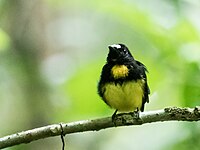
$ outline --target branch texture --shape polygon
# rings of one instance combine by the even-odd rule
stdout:
[[[111,117],[102,118],[98,119],[90,120],[86,120],[68,123],[63,123],[50,125],[25,131],[10,135],[0,138],[0,149],[20,144],[24,143],[28,143],[37,140],[54,136],[57,136],[63,134],[68,134],[87,131],[97,131],[103,129],[120,126],[137,125],[141,125],[147,123],[169,121],[199,121],[200,119],[200,107],[190,108],[186,108],[171,107],[160,110],[150,111],[140,113],[140,118],[135,118],[133,113],[122,113],[117,115],[114,124]]]

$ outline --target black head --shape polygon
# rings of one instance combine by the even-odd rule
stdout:
[[[110,45],[108,46],[109,50],[108,57],[107,56],[107,61],[108,63],[121,64],[127,63],[133,61],[134,59],[127,47],[123,44],[112,44],[114,45]]]

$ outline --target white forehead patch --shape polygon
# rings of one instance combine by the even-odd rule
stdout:
[[[120,49],[121,47],[122,46],[118,44],[114,44],[112,45],[110,46],[112,47],[116,47],[114,48]]]

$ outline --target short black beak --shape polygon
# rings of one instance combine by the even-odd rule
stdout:
[[[119,56],[119,52],[117,48],[111,45],[108,46],[109,50],[109,54],[110,58],[112,58],[113,61],[116,61],[117,60]]]
[[[108,47],[111,53],[117,53],[118,49],[117,51],[117,48],[111,45],[108,46]]]
[[[108,45],[109,50],[111,50],[115,48],[111,45]]]

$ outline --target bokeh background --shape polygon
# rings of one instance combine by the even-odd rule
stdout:
[[[0,137],[20,131],[55,123],[98,118],[112,115],[113,110],[109,109],[98,96],[96,89],[102,66],[104,65],[108,51],[107,45],[117,43],[123,43],[127,45],[136,59],[144,63],[149,70],[148,79],[151,90],[150,103],[146,105],[145,110],[161,109],[168,106],[176,106],[193,107],[200,104],[200,0],[153,0],[149,1],[143,0],[95,0],[91,1],[81,0],[0,0]],[[97,132],[91,132],[68,135],[65,138],[67,149],[74,150],[116,150],[127,149],[150,150],[189,150],[187,149],[198,150],[200,146],[200,125],[196,122],[191,123],[175,122],[166,122],[148,124],[140,126],[124,127],[104,130]],[[59,136],[9,148],[7,150],[20,150],[27,149],[34,150],[61,149],[61,141]]]

